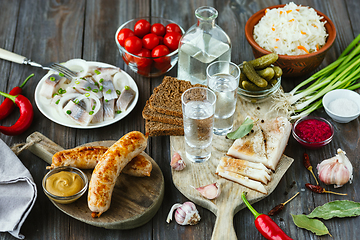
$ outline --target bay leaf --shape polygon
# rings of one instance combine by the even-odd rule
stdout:
[[[331,235],[328,230],[324,223],[319,220],[315,219],[308,218],[307,216],[302,214],[300,215],[295,215],[291,214],[295,225],[301,228],[303,228],[312,232],[319,236],[321,236],[327,234]]]
[[[360,214],[360,203],[347,200],[337,200],[335,201],[329,202],[321,206],[316,207],[311,213],[306,216],[309,218],[321,218],[327,220],[336,217],[342,218],[343,217],[350,217],[359,216]]]
[[[227,138],[232,139],[236,139],[241,138],[248,134],[251,130],[253,127],[254,121],[250,118],[246,118],[244,122],[242,123],[238,129],[234,131],[227,134]]]

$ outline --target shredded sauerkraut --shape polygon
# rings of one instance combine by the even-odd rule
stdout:
[[[325,43],[328,35],[324,26],[327,21],[321,21],[322,17],[318,15],[314,9],[309,7],[299,6],[292,2],[290,2],[282,8],[266,9],[265,14],[254,28],[254,40],[263,48],[269,51],[282,55],[299,55],[306,54],[318,51]]]

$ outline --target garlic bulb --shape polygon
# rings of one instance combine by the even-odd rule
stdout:
[[[185,162],[182,159],[179,153],[177,152],[175,152],[172,157],[171,162],[170,164],[173,169],[179,171],[183,170],[186,166]]]
[[[176,208],[175,216],[175,219],[178,224],[183,225],[193,225],[197,224],[200,220],[201,219],[199,214],[194,203],[190,202],[186,202],[182,204],[174,204],[171,209],[166,220],[168,224],[172,219],[173,212]]]
[[[202,187],[195,188],[202,196],[208,199],[213,199],[217,198],[220,194],[221,190],[220,188],[220,184],[216,182]]]
[[[320,181],[324,182],[326,184],[334,184],[334,188],[340,187],[345,184],[349,181],[352,182],[353,176],[353,168],[351,163],[345,154],[347,154],[342,150],[338,148],[336,156],[329,159],[324,160],[319,164],[317,166],[318,173]]]

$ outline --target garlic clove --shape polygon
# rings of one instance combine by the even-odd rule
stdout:
[[[338,148],[336,156],[329,159],[324,160],[319,164],[317,166],[318,173],[320,181],[321,181],[328,185],[330,184],[334,184],[334,187],[337,188],[342,186],[348,182],[352,183],[353,174],[352,176],[353,169],[351,163],[347,157],[345,152]]]
[[[169,223],[172,219],[173,212],[176,208],[175,216],[175,219],[178,224],[183,225],[193,225],[197,224],[200,220],[201,219],[199,214],[194,203],[190,202],[186,202],[182,204],[174,204],[171,209],[169,213],[166,221]]]
[[[202,196],[208,199],[213,199],[217,198],[220,194],[221,190],[220,188],[220,184],[216,182],[202,187],[195,188]]]
[[[177,171],[179,171],[183,170],[186,166],[185,162],[182,159],[179,153],[177,152],[175,152],[172,157],[171,162],[170,164],[173,169]]]

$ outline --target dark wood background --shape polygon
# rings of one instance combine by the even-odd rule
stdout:
[[[37,130],[64,148],[71,148],[88,142],[106,140],[116,140],[129,131],[136,130],[144,132],[144,121],[141,116],[141,112],[154,87],[160,84],[162,77],[148,79],[135,74],[124,63],[120,56],[114,41],[114,35],[118,27],[127,20],[143,16],[159,16],[171,19],[187,29],[196,22],[194,12],[196,8],[206,5],[215,7],[219,13],[217,24],[227,32],[232,42],[232,61],[238,63],[253,58],[252,51],[244,36],[244,27],[247,20],[251,15],[262,8],[288,2],[271,0],[227,0],[221,1],[197,0],[31,0],[0,0],[0,47],[27,57],[40,63],[67,61],[73,58],[104,62],[118,66],[128,72],[134,79],[139,87],[140,97],[136,107],[126,118],[112,125],[98,129],[90,130],[71,129],[52,122],[42,115],[34,104],[34,92],[37,82],[45,74],[44,70],[0,60],[0,90],[6,92],[18,85],[32,72],[36,75],[24,89],[24,93],[34,105],[35,116],[31,128],[21,135],[11,137],[0,134],[1,139],[11,146],[16,143],[24,142],[27,136]],[[319,237],[312,233],[296,227],[292,221],[291,214],[307,214],[317,206],[336,199],[344,199],[360,201],[359,190],[359,161],[360,129],[359,119],[347,124],[335,123],[330,119],[335,128],[335,137],[329,145],[318,150],[305,150],[291,136],[285,154],[296,159],[276,189],[269,197],[253,205],[258,211],[266,213],[274,206],[284,201],[299,190],[301,194],[285,207],[284,211],[272,219],[287,233],[295,239],[357,239],[360,234],[360,218],[335,219],[324,221],[334,238],[327,236]],[[197,239],[210,239],[216,218],[210,211],[198,207],[202,220],[197,226],[181,226],[173,222],[168,225],[165,221],[169,210],[174,203],[188,200],[173,186],[169,164],[170,160],[169,137],[156,137],[149,140],[147,152],[160,166],[165,178],[165,197],[161,207],[153,219],[141,227],[130,230],[108,230],[91,226],[76,220],[59,211],[42,192],[41,181],[46,172],[46,163],[26,150],[20,154],[19,158],[30,171],[38,187],[38,197],[36,203],[21,230],[27,239]],[[348,197],[313,193],[305,189],[305,183],[314,181],[309,173],[302,165],[302,156],[304,152],[308,153],[314,167],[321,161],[334,155],[339,147],[345,150],[354,168],[354,183],[343,186],[339,191],[348,193]],[[335,60],[345,48],[360,32],[360,18],[358,12],[359,2],[355,0],[297,0],[297,4],[310,6],[326,14],[335,24],[337,31],[337,37],[320,68],[326,66]],[[252,213],[245,209],[235,215],[234,224],[238,239],[263,239],[254,226]],[[283,87],[287,92],[306,77],[295,79],[283,79]],[[0,124],[9,126],[18,119],[18,114],[13,114]],[[0,233],[0,240],[14,239],[9,233]],[[324,110],[320,109],[313,114],[329,119]],[[167,74],[174,77],[178,74],[176,67]]]

